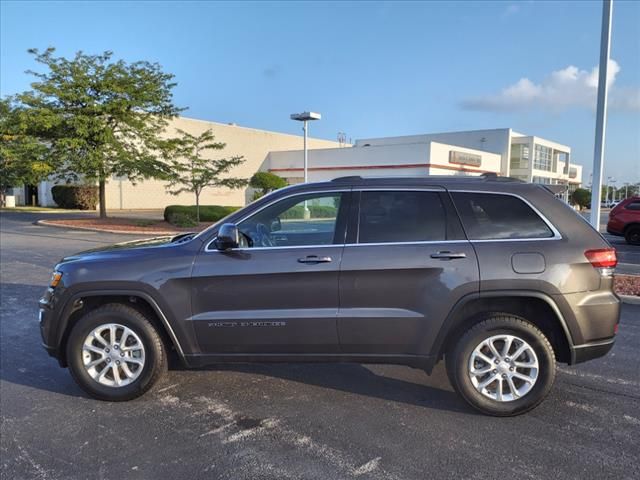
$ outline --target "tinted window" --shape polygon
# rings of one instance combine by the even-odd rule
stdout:
[[[534,210],[524,202],[516,197],[509,195],[474,193],[453,193],[454,202],[461,216],[463,224],[470,240],[495,239],[544,238],[553,237],[553,232]]]
[[[625,206],[625,209],[632,210],[640,210],[640,201],[633,201],[631,202]]]
[[[446,219],[445,212],[438,193],[434,192],[400,191],[366,191],[361,193],[358,243],[434,241],[440,241],[446,239]]]
[[[240,230],[249,240],[249,247],[295,246],[314,245],[325,245],[334,243],[334,239],[338,215],[342,201],[342,193],[325,193],[291,197],[279,201],[241,222],[238,226]]]

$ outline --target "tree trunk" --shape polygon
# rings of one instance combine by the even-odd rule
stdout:
[[[106,194],[105,181],[102,177],[99,181],[99,215],[101,219],[107,218],[106,205]]]
[[[198,224],[200,223],[200,219],[199,204],[199,193],[196,193],[196,220]]]

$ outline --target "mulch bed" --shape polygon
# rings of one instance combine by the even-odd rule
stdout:
[[[614,280],[614,289],[618,295],[625,295],[640,296],[640,276],[630,275],[615,275]]]
[[[140,233],[140,234],[161,232],[174,233],[200,231],[211,225],[207,223],[201,223],[198,227],[179,228],[163,220],[158,221],[129,218],[108,218],[106,219],[92,218],[86,219],[69,219],[51,220],[47,219],[47,224],[51,224],[78,228],[101,229],[126,233]]]

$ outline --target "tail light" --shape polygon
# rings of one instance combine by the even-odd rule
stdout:
[[[586,250],[584,254],[594,268],[615,268],[617,264],[617,256],[615,248],[605,248],[603,249],[596,249]]]

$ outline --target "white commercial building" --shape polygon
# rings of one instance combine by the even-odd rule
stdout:
[[[567,186],[564,197],[581,183],[582,167],[570,163],[571,149],[567,146],[537,137],[524,135],[509,129],[493,129],[405,136],[361,139],[352,146],[333,141],[310,138],[308,142],[308,165],[309,181],[320,181],[348,175],[376,176],[477,175],[489,172],[518,178],[530,182]],[[270,171],[284,178],[291,184],[303,182],[303,137],[299,136],[180,117],[172,120],[166,134],[173,135],[178,128],[197,136],[209,128],[213,131],[216,141],[226,143],[223,151],[208,151],[209,155],[221,157],[241,155],[247,160],[229,174],[235,177],[249,178],[257,171]],[[193,195],[186,192],[174,197],[167,191],[165,181],[147,180],[133,184],[125,179],[115,177],[108,180],[106,193],[107,209],[129,209],[162,208],[171,204],[194,205]],[[201,204],[240,206],[249,202],[252,197],[251,189],[208,188],[201,195]],[[31,203],[35,198],[37,205],[54,206],[50,188],[56,183],[48,180],[36,186],[14,188],[18,204]]]
[[[476,175],[491,172],[504,176],[511,176],[528,182],[563,185],[567,185],[567,191],[573,190],[581,183],[582,167],[570,163],[571,150],[568,146],[533,136],[527,136],[507,128],[498,129],[440,133],[393,137],[358,139],[352,148],[317,149],[309,152],[308,168],[310,181],[326,180],[340,176],[354,175],[385,176],[465,175]],[[302,151],[272,152],[269,156],[269,170],[285,178],[291,183],[299,183],[303,178]]]
[[[165,136],[175,136],[177,128],[193,135],[199,135],[211,128],[217,142],[226,143],[224,150],[209,150],[204,154],[215,158],[241,156],[245,157],[245,162],[232,170],[230,176],[249,179],[256,171],[268,169],[268,156],[271,151],[282,151],[300,149],[303,144],[302,136],[293,135],[238,126],[234,124],[227,124],[177,117],[171,121],[166,131]],[[167,191],[167,183],[159,180],[149,179],[133,184],[126,179],[115,176],[106,183],[106,197],[107,209],[152,209],[163,208],[168,205],[195,205],[194,194],[184,193],[174,196]],[[206,188],[200,198],[200,204],[234,206],[243,206],[251,200],[252,192],[249,187],[240,189],[218,188]],[[57,183],[53,181],[45,181],[36,186],[14,188],[17,204],[31,204],[33,200],[41,206],[55,206],[50,188]],[[309,149],[318,148],[336,147],[340,145],[337,141],[308,138]]]

